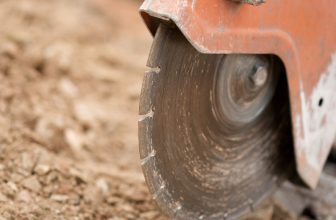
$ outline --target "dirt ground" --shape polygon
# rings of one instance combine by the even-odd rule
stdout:
[[[138,100],[147,57],[152,39],[142,22],[137,12],[140,1],[122,0],[111,0],[107,5],[103,0],[97,5],[88,0],[1,0],[0,5],[0,95],[0,220],[13,219],[164,219],[153,202],[146,188],[139,163],[137,136]],[[297,219],[276,205],[269,205],[252,218],[256,219]]]

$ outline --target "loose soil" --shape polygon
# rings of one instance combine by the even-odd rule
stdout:
[[[0,219],[114,219],[167,219],[160,212],[152,200],[145,185],[139,162],[137,136],[138,102],[143,74],[152,39],[142,22],[137,11],[141,1],[119,0],[104,1],[74,0],[1,0],[0,5],[0,100]],[[297,219],[297,217],[273,202],[269,202],[253,215],[249,219]]]

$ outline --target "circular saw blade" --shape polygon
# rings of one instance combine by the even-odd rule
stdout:
[[[147,185],[154,199],[162,210],[173,219],[235,219],[250,211],[278,185],[287,178],[292,169],[293,162],[291,134],[287,95],[283,90],[286,86],[286,81],[280,78],[272,99],[255,118],[244,124],[235,125],[231,123],[226,123],[216,112],[216,77],[222,66],[226,55],[208,55],[197,52],[177,29],[169,28],[161,24],[155,37],[148,63],[150,67],[144,78],[140,101],[139,139],[141,162]]]

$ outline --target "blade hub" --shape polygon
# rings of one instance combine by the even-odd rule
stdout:
[[[267,75],[268,75],[267,71],[267,67],[265,66],[258,66],[257,68],[256,66],[256,71],[252,74],[250,78],[254,84],[255,86],[260,87],[264,85],[266,83],[267,79]]]
[[[215,94],[214,92],[215,107],[219,115],[220,120],[233,126],[241,127],[253,121],[260,116],[260,115],[270,102],[274,94],[277,81],[277,74],[272,72],[273,63],[269,57],[260,55],[228,55],[220,65],[219,70],[215,79],[214,86]]]

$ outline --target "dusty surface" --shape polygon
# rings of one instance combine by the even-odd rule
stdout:
[[[138,98],[147,55],[150,45],[150,37],[141,25],[141,31],[136,30],[141,24],[136,12],[137,8],[136,4],[129,4],[128,13],[135,15],[129,20],[119,21],[105,15],[87,1],[79,0],[55,0],[11,1],[0,2],[0,19],[2,20],[0,42],[0,149],[1,153],[0,162],[0,215],[5,219],[108,219],[152,219],[159,215],[147,192],[138,161],[137,136],[137,118]],[[126,27],[126,21],[132,28]]]
[[[151,39],[137,14],[138,1],[111,1],[109,9],[101,10],[87,0],[18,0],[14,1],[2,0],[0,4],[0,82],[0,219],[167,219],[160,214],[147,191],[139,164],[137,140],[138,99],[147,56],[151,43]],[[269,204],[255,215],[255,219],[290,219],[289,214],[278,206]]]

